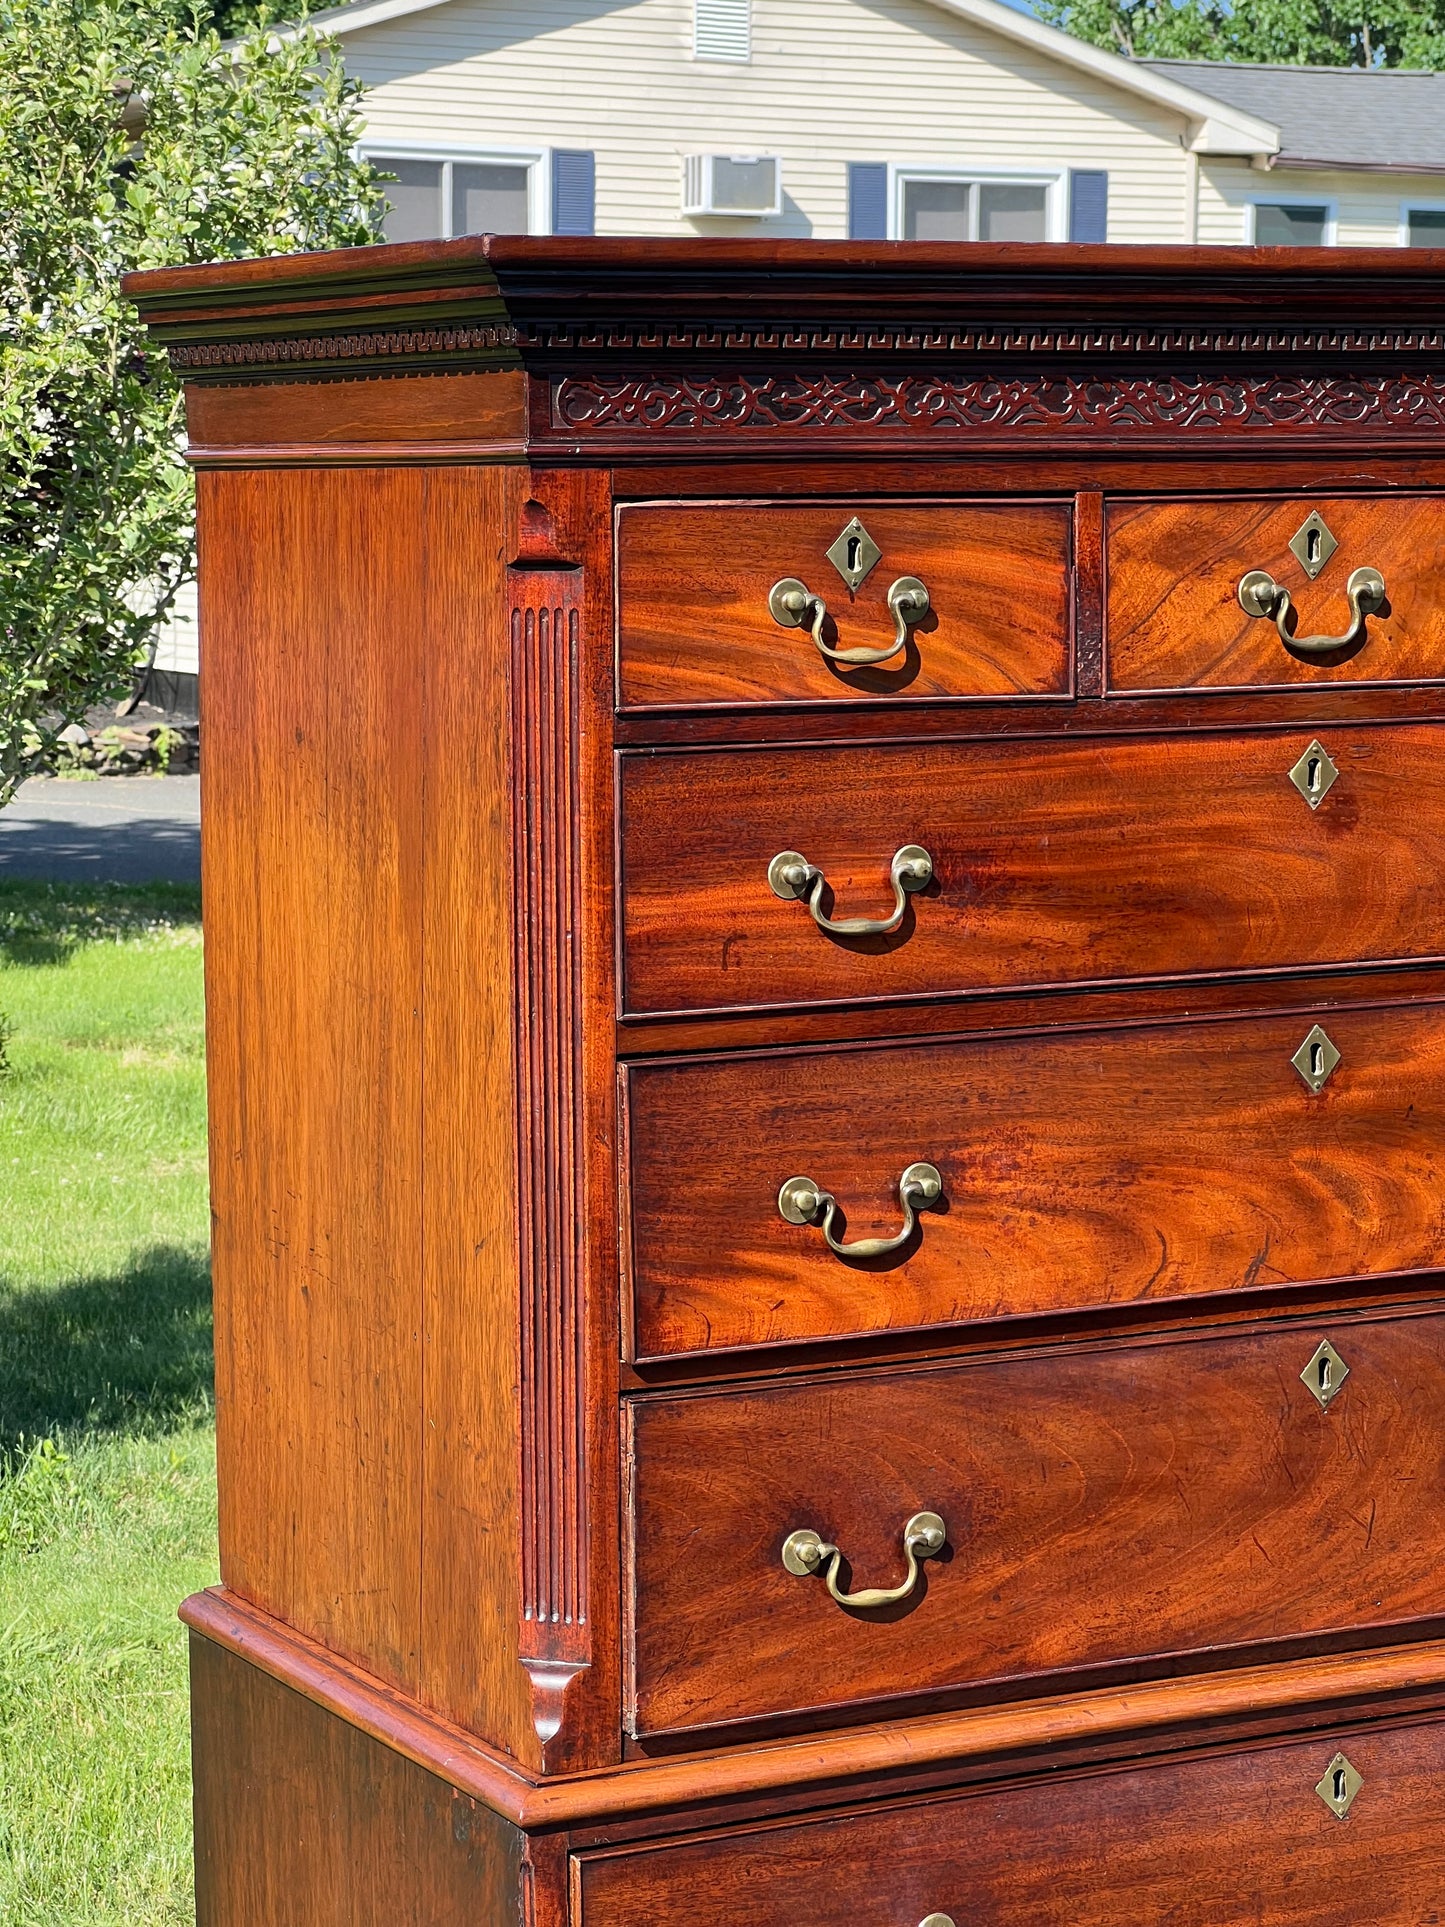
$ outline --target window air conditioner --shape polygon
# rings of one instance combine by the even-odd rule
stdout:
[[[762,218],[781,215],[781,169],[777,157],[740,155],[700,154],[684,157],[684,216],[719,215]]]

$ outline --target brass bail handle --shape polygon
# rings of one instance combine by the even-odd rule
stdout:
[[[868,1609],[887,1606],[907,1599],[916,1588],[922,1559],[939,1553],[945,1544],[947,1530],[943,1518],[934,1512],[923,1511],[912,1516],[903,1528],[903,1547],[908,1569],[902,1582],[893,1588],[870,1588],[847,1594],[838,1587],[837,1574],[842,1557],[841,1548],[823,1541],[819,1533],[807,1528],[792,1532],[783,1544],[781,1555],[785,1570],[796,1576],[809,1576],[823,1570],[829,1593],[836,1602],[847,1607]]]
[[[882,648],[833,649],[823,641],[822,631],[828,612],[824,598],[810,592],[801,580],[786,577],[775,584],[769,593],[768,607],[776,623],[786,628],[806,627],[820,653],[830,661],[853,666],[884,663],[904,650],[914,627],[928,615],[931,603],[927,586],[915,577],[901,577],[891,585],[886,602],[897,628],[893,642]]]
[[[821,1231],[830,1250],[847,1261],[885,1256],[906,1245],[916,1226],[918,1209],[937,1203],[942,1194],[942,1178],[936,1167],[926,1162],[915,1162],[906,1167],[899,1180],[899,1193],[904,1215],[903,1227],[894,1237],[866,1239],[845,1244],[833,1235],[838,1211],[836,1198],[807,1177],[793,1177],[781,1187],[778,1197],[779,1214],[789,1223],[796,1225],[814,1224],[822,1212]]]
[[[1386,600],[1386,585],[1382,574],[1371,566],[1354,569],[1345,586],[1351,621],[1343,635],[1292,636],[1286,626],[1293,607],[1290,591],[1261,569],[1247,572],[1238,585],[1238,600],[1251,618],[1273,619],[1282,644],[1298,654],[1321,656],[1361,643],[1365,639],[1368,615],[1378,612]]]
[[[804,899],[815,922],[826,933],[845,936],[888,935],[898,928],[905,913],[907,895],[924,888],[933,878],[933,861],[928,851],[920,846],[906,845],[895,852],[889,869],[895,898],[893,911],[883,919],[858,918],[832,919],[824,915],[819,907],[826,880],[824,873],[797,851],[781,851],[770,862],[767,875],[773,894],[786,901]]]

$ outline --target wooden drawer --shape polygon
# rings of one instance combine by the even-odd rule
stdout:
[[[1323,1279],[1347,1279],[1445,1266],[1445,1004],[1322,1011],[1324,1033],[1341,1062],[1314,1092],[1291,1061],[1314,1028],[1314,1014],[1168,1023],[1040,1036],[857,1046],[632,1067],[627,1074],[632,1355],[645,1358],[1159,1301]],[[893,1254],[848,1261],[826,1245],[818,1212],[812,1222],[790,1223],[778,1208],[781,1186],[799,1176],[834,1196],[847,1219],[839,1240],[887,1239],[902,1231],[901,1174],[918,1161],[942,1174],[942,1198],[918,1211],[914,1234]]]
[[[1061,503],[848,503],[803,507],[754,502],[624,507],[618,517],[619,705],[624,709],[830,702],[891,696],[910,699],[1056,697],[1070,694],[1070,508]],[[830,649],[887,648],[900,633],[888,600],[893,584],[911,576],[926,585],[930,609],[892,660],[871,666],[831,662],[822,655],[807,625],[782,627],[770,612],[769,594],[777,582],[791,578],[827,604],[821,639]],[[854,519],[880,555],[854,592],[826,553],[842,535],[844,564]]]
[[[1445,952],[1445,912],[1437,882],[1445,862],[1445,729],[1428,724],[1207,735],[625,755],[621,760],[623,1010],[638,1015],[912,997],[1031,985],[1098,983],[1300,968],[1369,959],[1420,959]],[[814,924],[806,901],[781,899],[768,880],[774,858],[793,851],[824,878],[819,908],[834,919],[883,918],[894,908],[893,864],[907,845],[927,849],[933,880],[904,901],[901,926],[887,935],[828,935]],[[1313,809],[1289,777],[1318,740],[1339,772]]]
[[[796,1715],[967,1689],[1010,1691],[1039,1676],[1136,1664],[1165,1668],[1180,1657],[1341,1632],[1358,1633],[1445,1612],[1445,1314],[1298,1325],[863,1373],[726,1393],[651,1396],[632,1402],[634,1574],[630,1726],[639,1737]],[[843,1552],[842,1589],[893,1588],[905,1577],[904,1522],[936,1513],[948,1531],[942,1555],[924,1559],[907,1601],[866,1611],[836,1605],[822,1577],[787,1571],[781,1557],[791,1534],[811,1530]],[[1348,1373],[1326,1410],[1303,1380],[1321,1341],[1331,1340]]]
[[[1148,1764],[1068,1780],[1050,1774],[1000,1791],[933,1798],[707,1835],[697,1840],[584,1854],[574,1860],[581,1927],[853,1927],[912,1927],[941,1913],[958,1927],[1260,1927],[1419,1927],[1445,1918],[1445,1726],[1420,1724],[1392,1729],[1321,1733],[1297,1742]],[[1315,1791],[1322,1781],[1332,1793],[1334,1762],[1340,1753],[1362,1781],[1342,1820]]]
[[[1439,680],[1445,676],[1445,497],[1408,497],[1110,503],[1106,513],[1108,686],[1115,691],[1254,688],[1310,684]],[[1384,578],[1387,602],[1364,619],[1363,638],[1317,655],[1283,643],[1275,619],[1245,612],[1239,586],[1248,572],[1263,571],[1291,597],[1285,627],[1296,639],[1344,636],[1354,625],[1346,585],[1360,567],[1375,568]]]

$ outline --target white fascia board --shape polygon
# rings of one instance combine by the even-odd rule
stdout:
[[[421,12],[440,5],[447,4],[447,0],[353,0],[353,3],[310,15],[305,24],[324,34],[339,35],[388,22],[394,19]]]
[[[1024,45],[1046,56],[1177,112],[1190,123],[1190,145],[1195,151],[1241,155],[1274,154],[1280,149],[1279,127],[1135,64],[1127,58],[1093,46],[995,0],[929,0],[932,5]]]

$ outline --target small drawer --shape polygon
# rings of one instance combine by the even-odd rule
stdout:
[[[1445,1003],[1224,1020],[1178,1021],[1104,1031],[858,1046],[635,1065],[627,1071],[626,1197],[632,1357],[642,1360],[1158,1302],[1330,1279],[1345,1281],[1445,1267]],[[919,1164],[937,1171],[937,1195],[904,1179]],[[784,1216],[787,1185],[809,1191]],[[869,1256],[862,1241],[896,1246]]]
[[[619,705],[624,710],[796,704],[885,697],[1002,699],[1068,696],[1071,684],[1070,559],[1071,509],[1062,503],[901,504],[849,502],[816,507],[751,502],[623,507],[617,526]],[[882,661],[841,660],[823,651],[863,652]]]
[[[858,1373],[733,1392],[646,1396],[631,1402],[633,1575],[629,1726],[639,1738],[816,1714],[962,1690],[1016,1696],[1022,1682],[1114,1667],[1168,1669],[1189,1658],[1332,1634],[1377,1640],[1381,1630],[1445,1613],[1445,1315],[1399,1315]]]
[[[1054,1772],[1002,1790],[927,1798],[642,1847],[624,1847],[576,1856],[577,1927],[854,1927],[1201,1927],[1415,1927],[1440,1920],[1445,1886],[1441,1788],[1445,1781],[1445,1724],[1424,1723],[1337,1733],[1325,1728],[1305,1740],[1144,1764],[1069,1779]]]
[[[1445,948],[1445,910],[1437,882],[1445,861],[1445,729],[1420,725],[1164,737],[624,754],[620,777],[623,1012],[643,1015],[848,1002],[1042,985],[1104,983],[1438,956]]]
[[[1385,498],[1241,499],[1109,504],[1106,521],[1107,595],[1106,638],[1108,687],[1115,692],[1258,688],[1368,682],[1413,682],[1445,679],[1445,497],[1398,496]]]

